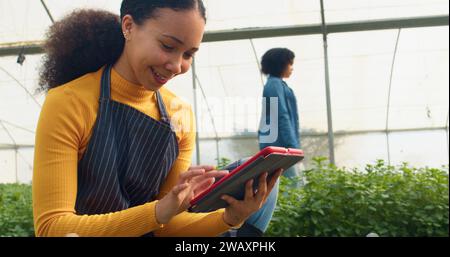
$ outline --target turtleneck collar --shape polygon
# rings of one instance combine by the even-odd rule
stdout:
[[[121,98],[126,99],[132,102],[141,102],[148,101],[154,96],[155,92],[150,90],[145,89],[143,86],[136,84],[130,82],[125,79],[112,67],[111,76],[111,95],[117,95]]]

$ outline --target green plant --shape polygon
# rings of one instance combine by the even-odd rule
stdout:
[[[325,158],[314,158],[314,164],[313,168],[304,172],[307,183],[302,189],[291,189],[291,180],[281,177],[280,192],[276,209],[270,226],[266,234],[270,236],[364,236],[372,232],[376,233],[381,236],[449,236],[449,191],[448,166],[440,169],[426,168],[413,168],[406,164],[396,167],[387,165],[381,160],[374,165],[367,165],[364,171],[358,170],[349,170],[328,165]],[[34,236],[31,197],[31,185],[0,184],[0,236]],[[226,166],[231,161],[222,157],[219,168]]]
[[[231,162],[230,159],[226,158],[221,158],[218,160],[218,164],[216,168],[218,170],[224,169],[223,168],[225,167]]]
[[[22,184],[0,184],[0,237],[15,237],[20,236],[25,237],[34,235],[31,193],[31,186]]]
[[[414,168],[405,163],[397,167],[386,165],[381,159],[374,165],[367,165],[364,171],[355,169],[351,170],[336,167],[325,163],[326,158],[315,158],[313,168],[303,172],[307,183],[302,189],[292,189],[288,186],[290,182],[285,178],[281,178],[280,192],[274,216],[266,234],[270,236],[365,236],[372,232],[376,233],[381,236],[449,236],[449,193],[448,166],[440,169],[430,168]]]

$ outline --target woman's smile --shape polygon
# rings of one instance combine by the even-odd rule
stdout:
[[[153,68],[151,66],[150,70],[152,74],[154,79],[158,84],[163,85],[167,83],[173,76],[167,77],[159,73]]]

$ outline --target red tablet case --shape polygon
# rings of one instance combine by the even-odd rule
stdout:
[[[302,150],[289,148],[275,147],[266,147],[247,161],[233,170],[221,179],[191,201],[191,205],[188,211],[195,212],[210,212],[221,208],[225,208],[228,204],[223,200],[219,198],[225,194],[232,196],[239,200],[243,200],[245,193],[245,184],[249,179],[254,179],[254,188],[258,188],[259,176],[267,170],[269,179],[277,170],[281,168],[285,170],[304,159],[304,154]]]

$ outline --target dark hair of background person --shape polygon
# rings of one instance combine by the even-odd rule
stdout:
[[[39,87],[36,92],[46,92],[51,89],[59,86],[71,81],[88,73],[96,71],[106,64],[111,64],[115,63],[122,53],[124,48],[125,40],[122,32],[121,23],[122,18],[126,15],[131,15],[133,19],[138,25],[142,25],[146,20],[157,17],[157,10],[163,8],[169,8],[176,11],[183,11],[197,9],[206,22],[206,11],[202,0],[123,0],[121,6],[120,12],[120,17],[110,12],[100,10],[82,9],[74,11],[62,19],[51,26],[46,34],[46,41],[44,45],[45,54],[42,61],[42,65],[39,72]]]
[[[267,51],[263,56],[261,62],[261,70],[263,74],[277,77],[281,77],[283,73],[288,65],[293,63],[295,56],[294,52],[286,48],[274,48]]]

